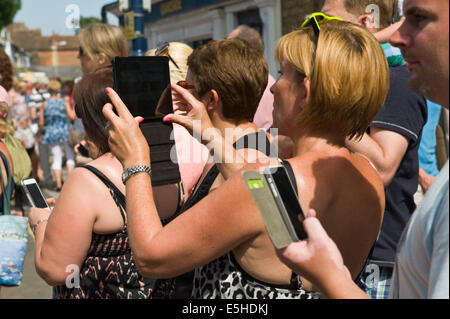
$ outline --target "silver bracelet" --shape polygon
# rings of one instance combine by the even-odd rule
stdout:
[[[39,220],[36,222],[37,223],[31,226],[31,231],[32,229],[33,234],[35,234],[36,229],[39,224],[43,222],[48,222],[48,219],[43,219]]]
[[[122,181],[124,185],[128,179],[132,176],[137,173],[144,172],[150,175],[151,177],[151,167],[143,165],[137,165],[130,168],[125,169],[122,174]]]

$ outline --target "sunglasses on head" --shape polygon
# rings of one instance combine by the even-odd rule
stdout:
[[[166,55],[178,69],[180,69],[176,62],[174,60],[170,55],[169,53],[169,49],[170,43],[168,42],[164,42],[164,43],[157,47],[155,51],[155,56],[161,56]]]
[[[343,21],[341,18],[328,16],[322,13],[314,13],[310,15],[309,15],[303,23],[302,22],[301,29],[303,30],[307,30],[311,28],[313,28],[314,31],[317,37],[319,36],[320,32],[320,25],[328,21],[334,20]]]

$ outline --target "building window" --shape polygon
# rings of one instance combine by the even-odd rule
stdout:
[[[194,41],[190,43],[187,43],[194,49],[195,49],[211,41],[213,39],[209,38],[207,39],[206,39]]]
[[[260,17],[259,10],[260,9],[254,9],[250,10],[239,12],[237,14],[238,25],[247,25],[255,29],[263,36],[263,23]]]

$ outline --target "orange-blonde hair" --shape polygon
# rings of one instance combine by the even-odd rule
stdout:
[[[297,123],[312,130],[327,131],[332,129],[346,137],[353,138],[362,136],[384,103],[389,87],[389,72],[387,60],[381,47],[373,35],[367,30],[362,27],[348,22],[338,21],[330,21],[321,25],[319,39],[312,30],[296,30],[282,37],[278,42],[275,49],[275,57],[281,63],[284,59],[297,69],[301,82],[306,76],[310,81],[310,98],[308,103],[297,118]]]

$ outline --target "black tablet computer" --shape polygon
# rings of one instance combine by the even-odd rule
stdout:
[[[172,123],[164,123],[162,120],[165,115],[173,112],[169,67],[167,57],[116,57],[112,60],[114,80],[114,90],[116,91],[130,111],[133,116],[141,116],[145,120],[139,125],[150,147],[151,162],[152,170],[152,186],[158,186],[177,183],[181,180],[176,154]]]

